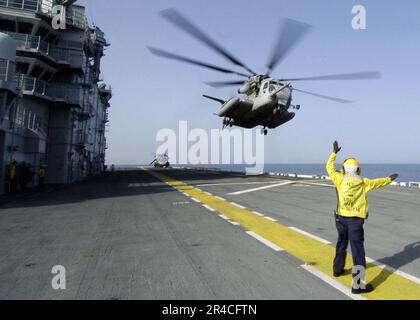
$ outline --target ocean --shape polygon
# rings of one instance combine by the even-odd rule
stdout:
[[[407,182],[420,182],[420,164],[366,164],[362,166],[362,176],[368,178],[375,178],[386,177],[394,173],[400,173],[400,178],[396,181]],[[325,164],[267,164],[264,168],[265,172],[301,174],[308,175],[327,175],[325,167]],[[230,171],[238,171],[243,172],[247,166],[243,165],[213,165],[204,167],[212,167]]]
[[[400,173],[400,178],[396,181],[405,182],[420,182],[420,164],[366,164],[362,166],[362,177],[375,178],[385,177],[395,173]],[[267,164],[264,168],[264,172],[285,173],[311,175],[327,175],[325,167],[325,164]],[[201,165],[197,166],[187,165],[181,165],[179,166],[192,167],[196,167],[215,168],[226,171],[245,172],[246,165]],[[124,168],[131,169],[136,168],[140,165],[116,165],[116,168]],[[112,166],[108,165],[108,169]]]

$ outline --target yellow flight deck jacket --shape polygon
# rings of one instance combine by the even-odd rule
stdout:
[[[337,214],[344,217],[356,217],[364,219],[367,219],[369,214],[369,209],[367,195],[369,191],[390,185],[392,181],[390,177],[372,180],[358,176],[360,175],[352,174],[342,174],[344,173],[335,169],[335,161],[337,157],[337,153],[332,153],[327,164],[327,171],[336,188],[338,197],[338,210]]]

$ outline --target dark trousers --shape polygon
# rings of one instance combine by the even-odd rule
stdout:
[[[366,263],[364,243],[364,219],[358,218],[349,218],[338,216],[336,216],[336,226],[338,233],[338,240],[336,250],[336,256],[334,262],[334,272],[339,273],[344,270],[347,253],[348,244],[350,241],[351,250],[353,258],[353,262],[354,266],[361,266],[366,268]]]

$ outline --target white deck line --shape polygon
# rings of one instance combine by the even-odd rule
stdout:
[[[307,232],[295,227],[289,227],[289,229],[293,230],[299,233],[316,240],[322,242],[320,243],[328,244],[328,245],[332,244],[331,242],[322,238]]]
[[[264,218],[272,222],[277,222],[277,220],[273,218],[265,216],[267,217]]]
[[[283,186],[289,185],[294,183],[296,182],[291,181],[288,181],[280,183],[276,184],[273,184],[266,186],[255,188],[239,191],[227,194],[230,195],[240,195],[248,193],[260,191],[278,187]]]
[[[319,186],[331,188],[335,188],[335,186],[333,185],[321,183],[312,182],[304,181],[297,181],[296,183],[300,184],[304,184],[316,186]]]
[[[281,248],[275,244],[262,237],[251,231],[247,231],[249,232],[245,232],[249,235],[265,245],[270,248],[277,252],[280,252],[285,250]]]
[[[273,182],[267,181],[265,182],[247,182],[227,183],[229,182],[223,183],[206,184],[202,184],[196,185],[196,187],[223,186],[232,186],[249,185],[261,185],[266,184],[264,185],[271,184],[278,184],[278,182],[276,181],[271,181]]]
[[[217,211],[215,210],[209,206],[204,204],[203,203],[203,207],[212,212],[213,212]]]
[[[231,204],[241,209],[246,209],[246,207],[236,203],[232,202],[230,202]]]
[[[366,298],[360,295],[355,295],[351,293],[351,289],[342,284],[341,283],[336,281],[313,267],[308,265],[302,265],[301,267],[323,281],[344,294],[354,300],[367,300]]]
[[[400,270],[394,268],[390,266],[384,264],[371,258],[367,257],[366,258],[367,263],[373,264],[382,269],[384,269],[392,273],[394,273],[406,279],[414,282],[418,284],[420,284],[420,279],[412,275]]]

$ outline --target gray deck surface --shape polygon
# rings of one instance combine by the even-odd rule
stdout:
[[[12,202],[0,202],[0,299],[348,299],[348,297],[301,268],[301,262],[284,252],[276,252],[253,239],[240,228],[226,222],[172,188],[143,171],[121,171],[94,178],[85,182]],[[293,226],[333,242],[336,238],[333,215],[336,199],[334,188],[302,183],[253,192],[235,196],[228,193],[265,185],[280,179],[267,177],[245,177],[239,174],[178,170],[168,170],[163,173],[277,219],[284,225]],[[420,190],[389,187],[370,194],[371,215],[366,225],[366,255],[420,278]],[[67,290],[56,291],[51,288],[51,268],[56,265],[65,266],[67,273]],[[259,185],[243,185],[251,182],[264,182]]]

